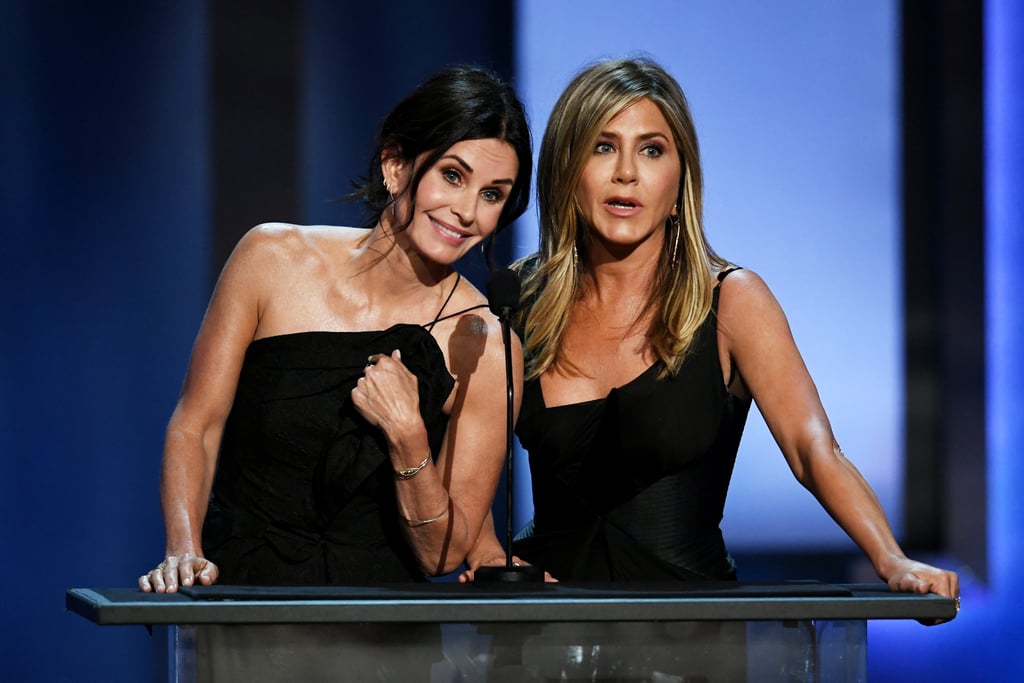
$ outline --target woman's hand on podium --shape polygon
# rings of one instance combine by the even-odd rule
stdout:
[[[471,562],[470,567],[459,574],[458,581],[461,583],[470,583],[474,581],[476,569],[486,566],[493,567],[501,567],[506,565],[507,560],[506,556],[503,552],[499,555],[495,555],[483,561]],[[512,557],[513,566],[531,566],[530,563],[524,561],[516,555]],[[549,572],[544,571],[544,582],[559,582],[549,574]]]
[[[219,576],[219,568],[213,563],[205,558],[189,553],[179,555],[168,555],[159,565],[149,572],[139,577],[138,584],[141,590],[145,592],[172,593],[177,591],[179,586],[190,587],[197,582],[202,585],[211,585],[216,582]]]
[[[909,592],[921,594],[932,593],[956,600],[957,612],[960,606],[960,591],[958,575],[952,571],[942,569],[904,557],[896,559],[879,574],[887,583],[891,591]],[[938,620],[928,621],[918,620],[925,625],[935,625],[949,620]]]

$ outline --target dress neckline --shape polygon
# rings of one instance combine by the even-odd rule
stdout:
[[[612,388],[605,396],[587,400],[549,406],[544,396],[543,388],[539,377],[537,380],[537,387],[542,406],[546,410],[554,410],[564,408],[591,406],[607,401],[613,392],[624,389],[638,383],[650,373],[661,365],[661,360],[655,362],[632,379],[621,385]]]
[[[613,391],[620,390],[637,383],[662,363],[659,359],[638,375],[624,384],[617,387],[613,387],[606,396],[584,401],[548,406],[539,377],[536,381],[538,394],[540,398],[542,408],[546,410],[590,406],[596,405],[607,400]],[[730,273],[743,268],[738,266],[721,270],[716,278],[717,282],[713,289],[712,311],[708,318],[713,318],[717,313],[717,307],[720,290],[719,286]],[[717,339],[715,346],[717,352]]]
[[[274,344],[287,344],[288,341],[300,339],[327,339],[340,338],[345,336],[356,337],[371,337],[378,336],[382,337],[403,330],[410,330],[414,334],[421,334],[425,336],[442,361],[443,372],[454,382],[456,381],[444,360],[444,355],[439,343],[432,333],[423,325],[408,323],[396,323],[385,329],[379,330],[336,331],[326,330],[309,330],[273,335],[252,340],[247,349],[247,356],[251,353],[260,353],[273,352]],[[269,346],[267,350],[262,349]]]
[[[396,323],[386,328],[380,329],[356,330],[304,330],[281,333],[253,339],[249,346],[277,340],[284,340],[306,336],[353,335],[383,335],[394,331],[399,328],[413,328],[421,330],[437,342],[425,325],[409,323]]]

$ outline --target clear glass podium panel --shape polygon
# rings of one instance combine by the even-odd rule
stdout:
[[[724,621],[406,624],[210,624],[154,628],[154,681],[198,682],[213,681],[336,681],[517,682],[521,681],[568,682],[592,681],[690,683],[866,681],[866,620],[787,620],[783,621]]]

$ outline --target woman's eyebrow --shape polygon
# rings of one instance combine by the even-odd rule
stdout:
[[[448,154],[441,158],[444,159],[451,159],[457,162],[468,173],[472,174],[475,170],[463,159],[455,154]],[[504,179],[499,179],[492,181],[492,184],[507,185],[514,185],[514,180],[506,178]]]

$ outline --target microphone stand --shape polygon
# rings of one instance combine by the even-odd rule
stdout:
[[[499,584],[543,582],[544,578],[542,570],[533,566],[514,563],[512,550],[513,540],[513,510],[514,484],[513,477],[514,385],[512,379],[512,369],[510,320],[513,310],[510,306],[501,306],[499,315],[505,352],[505,367],[507,396],[506,445],[506,561],[504,567],[479,567],[474,574],[474,584]]]

